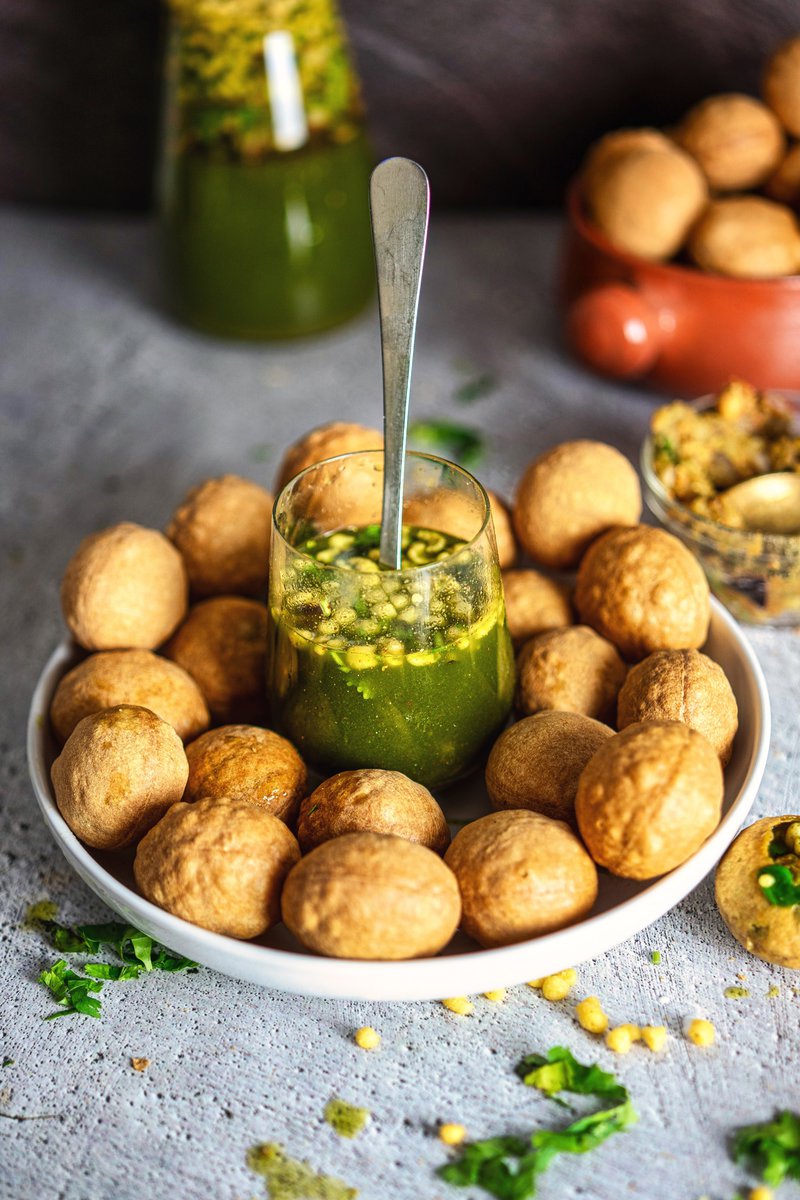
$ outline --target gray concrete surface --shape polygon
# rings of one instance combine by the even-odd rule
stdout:
[[[657,1058],[640,1046],[618,1060],[576,1027],[569,1004],[549,1004],[523,985],[498,1006],[478,998],[474,1016],[459,1019],[435,1004],[380,1005],[304,1000],[242,984],[208,971],[108,987],[102,1019],[41,1020],[52,1008],[36,976],[54,955],[39,936],[20,928],[27,905],[47,895],[68,922],[109,919],[99,902],[71,873],[41,823],[26,775],[22,729],[34,680],[62,630],[57,601],[59,576],[80,536],[123,517],[160,526],[187,485],[215,472],[236,471],[270,482],[282,446],[309,426],[336,415],[372,422],[379,420],[379,369],[375,313],[328,337],[264,348],[214,343],[169,325],[153,306],[151,238],[143,224],[0,214],[0,617],[0,686],[0,1057],[15,1060],[0,1070],[0,1196],[5,1200],[246,1200],[265,1191],[244,1160],[251,1144],[270,1140],[355,1186],[366,1200],[436,1200],[461,1196],[432,1173],[447,1155],[431,1130],[442,1120],[462,1121],[474,1137],[561,1123],[560,1111],[519,1084],[512,1069],[522,1053],[564,1042],[579,1056],[619,1069],[641,1112],[639,1125],[588,1156],[559,1161],[539,1185],[542,1200],[639,1196],[646,1200],[729,1199],[748,1177],[729,1161],[726,1140],[731,1128],[798,1104],[797,1040],[800,976],[749,959],[728,936],[713,906],[710,879],[669,915],[620,949],[580,969],[578,994],[599,993],[614,1021],[667,1022],[670,1048]],[[508,493],[524,462],[546,445],[575,434],[602,437],[635,456],[653,399],[588,377],[565,359],[559,347],[551,288],[558,232],[555,222],[519,218],[438,220],[434,216],[422,304],[414,401],[416,414],[444,413],[487,430],[486,483]],[[796,810],[800,642],[796,634],[760,631],[750,634],[769,681],[775,719],[771,754],[755,815]],[[322,1108],[333,1094],[372,1109],[372,1123],[354,1142],[341,1141],[323,1122]],[[689,1045],[680,1035],[684,1015],[698,1009],[716,1022],[719,1042],[707,1052]],[[498,389],[466,410],[452,398],[466,371],[495,374]],[[352,1045],[351,1032],[365,1022],[381,1031],[382,1049],[369,1055]],[[725,999],[724,988],[743,983],[748,999]],[[151,1060],[145,1074],[131,1070],[131,1055]],[[652,948],[663,953],[659,968],[648,961]]]

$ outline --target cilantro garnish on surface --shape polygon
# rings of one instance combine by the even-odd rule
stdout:
[[[745,1160],[758,1170],[766,1184],[777,1186],[785,1179],[800,1180],[800,1115],[784,1109],[771,1121],[757,1123],[738,1129],[733,1141],[733,1156],[737,1162]]]
[[[525,1083],[535,1087],[560,1103],[559,1092],[596,1096],[612,1102],[610,1107],[577,1119],[561,1130],[536,1130],[528,1137],[496,1137],[465,1145],[459,1159],[439,1169],[439,1177],[456,1186],[478,1185],[500,1200],[526,1200],[535,1195],[537,1178],[560,1153],[582,1154],[600,1145],[615,1133],[624,1131],[638,1119],[627,1090],[614,1076],[595,1065],[579,1063],[567,1048],[555,1046],[545,1055],[531,1054],[520,1062],[516,1070]]]
[[[71,927],[63,926],[53,920],[40,920],[40,927],[51,936],[54,946],[64,954],[96,954],[104,949],[114,951],[121,963],[88,962],[83,965],[83,976],[73,971],[63,958],[42,971],[39,978],[64,1008],[45,1019],[76,1013],[96,1017],[100,1016],[101,1002],[95,994],[102,989],[104,981],[123,981],[136,979],[142,974],[157,970],[173,972],[197,968],[199,964],[189,959],[174,954],[134,927],[119,922]]]

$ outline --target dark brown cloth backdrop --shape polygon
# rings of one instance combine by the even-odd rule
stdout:
[[[472,205],[549,204],[558,200],[587,143],[601,131],[627,123],[669,123],[699,97],[720,90],[757,90],[762,60],[782,38],[800,30],[800,4],[795,0],[341,0],[365,89],[376,153],[410,155],[427,166],[439,204]],[[142,208],[148,206],[157,124],[161,12],[158,0],[0,0],[0,198],[92,208]]]

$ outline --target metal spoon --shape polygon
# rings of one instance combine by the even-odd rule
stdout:
[[[405,460],[411,373],[421,276],[427,235],[430,192],[427,176],[419,165],[408,159],[397,157],[383,161],[373,172],[370,183],[370,209],[377,276],[382,350],[384,405],[384,471],[380,550],[380,562],[391,569],[400,569]]]
[[[777,472],[754,477],[733,486],[724,493],[726,507],[730,505],[737,511],[745,528],[749,531],[788,535],[800,533],[800,474],[788,472]]]

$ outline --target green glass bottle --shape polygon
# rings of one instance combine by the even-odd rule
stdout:
[[[159,186],[163,265],[167,303],[176,317],[204,331],[223,336],[256,339],[284,338],[321,331],[357,314],[371,296],[374,278],[368,205],[368,179],[372,162],[364,127],[358,81],[349,58],[334,0],[168,0],[170,19],[166,65],[164,134]]]

